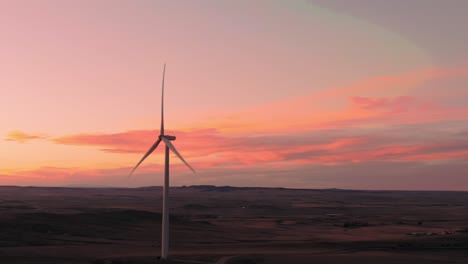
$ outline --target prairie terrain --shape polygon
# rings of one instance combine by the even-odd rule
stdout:
[[[327,190],[300,190],[276,188],[245,188],[201,186],[171,188],[170,198],[171,221],[169,254],[174,263],[308,263],[468,263],[468,192],[375,191]],[[0,263],[51,263],[82,264],[113,263],[156,263],[160,250],[160,242],[162,191],[161,187],[152,187],[128,189],[122,188],[50,188],[28,187],[0,187]]]

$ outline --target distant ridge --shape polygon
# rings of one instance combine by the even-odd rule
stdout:
[[[360,189],[350,189],[328,188],[300,188],[278,187],[262,187],[258,186],[252,187],[230,186],[201,185],[200,185],[187,185],[182,186],[173,186],[169,188],[174,189],[192,189],[202,191],[209,191],[226,192],[238,190],[280,190],[303,191],[347,192],[438,192],[442,193],[449,192],[461,192],[465,193],[468,192],[467,190],[382,190],[376,189],[372,190]],[[130,189],[153,190],[162,190],[162,186],[152,186],[132,187],[118,186],[114,187],[110,186],[90,185],[78,185],[56,186],[28,186],[6,185],[0,185],[0,188],[32,188],[55,189],[125,189]]]
[[[278,187],[242,187],[224,186],[204,185],[193,185],[189,186],[183,186],[178,188],[186,188],[199,189],[203,191],[211,191],[226,192],[238,190],[262,190],[266,189],[281,190],[285,190],[288,188]]]

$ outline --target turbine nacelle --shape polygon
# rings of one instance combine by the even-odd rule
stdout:
[[[162,140],[162,136],[163,137],[169,140],[170,141],[174,141],[176,140],[176,136],[166,135],[160,135],[159,138],[159,140]]]

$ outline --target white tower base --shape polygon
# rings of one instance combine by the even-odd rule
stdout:
[[[167,145],[165,148],[165,171],[163,191],[163,197],[162,220],[162,231],[161,252],[161,259],[167,259],[169,242],[169,206],[168,204],[169,198],[169,148]]]

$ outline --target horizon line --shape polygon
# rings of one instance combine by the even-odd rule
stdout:
[[[298,191],[302,190],[313,191],[324,191],[328,190],[335,191],[366,191],[371,192],[375,191],[380,192],[443,192],[468,192],[468,190],[442,190],[432,189],[428,190],[400,189],[356,189],[334,188],[298,188],[288,187],[246,186],[219,185],[181,185],[179,186],[170,186],[170,188],[194,188],[198,187],[215,188],[224,188],[247,189],[273,189],[294,190]],[[0,185],[0,188],[38,188],[75,189],[131,189],[154,188],[163,188],[163,186],[154,185],[134,187],[98,186],[75,185],[61,186],[49,186],[27,185],[22,186],[20,185]]]

